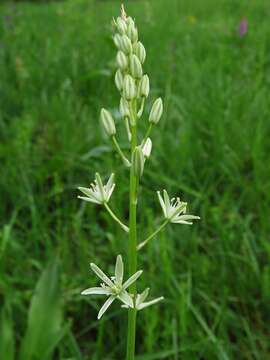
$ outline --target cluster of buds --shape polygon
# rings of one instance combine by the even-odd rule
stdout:
[[[138,30],[133,19],[127,16],[122,8],[122,14],[114,22],[115,33],[113,39],[115,45],[117,49],[116,61],[117,69],[115,73],[115,84],[120,94],[119,113],[125,124],[128,140],[131,141],[131,127],[136,126],[136,121],[142,116],[144,109],[145,101],[149,94],[150,88],[150,84],[148,75],[144,74],[143,67],[146,57],[146,51],[143,44],[139,39]],[[146,138],[141,145],[137,147],[132,156],[132,162],[127,161],[124,156],[120,151],[116,138],[116,128],[114,119],[110,112],[103,108],[101,111],[101,122],[104,130],[107,135],[112,138],[117,151],[127,166],[133,164],[135,173],[142,175],[145,159],[150,156],[152,145],[150,138]],[[163,113],[163,106],[162,99],[159,98],[154,101],[148,118],[149,126],[158,123]],[[133,105],[136,101],[136,106]]]

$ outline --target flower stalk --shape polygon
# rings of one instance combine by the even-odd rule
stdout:
[[[138,181],[137,176],[132,167],[130,169],[130,181],[129,204],[129,229],[130,227],[129,236],[129,253],[128,257],[129,261],[129,274],[135,272],[137,268],[137,202],[137,189]],[[133,360],[135,355],[136,324],[136,309],[130,308],[128,314],[128,328],[127,347],[126,360]],[[135,104],[131,102],[130,108],[130,112],[133,117],[133,122],[135,125],[131,126],[131,157],[134,152],[136,148],[137,144],[136,112]],[[134,283],[130,289],[136,296],[136,284]]]

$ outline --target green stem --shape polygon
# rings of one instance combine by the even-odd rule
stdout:
[[[129,232],[129,228],[124,224],[120,221],[120,220],[115,214],[112,210],[107,203],[104,203],[104,206],[113,219],[119,224],[124,231]]]
[[[131,166],[130,173],[130,183],[129,206],[129,226],[130,230],[129,233],[129,274],[130,276],[137,271],[137,253],[136,249],[137,245],[137,213],[136,215],[137,207],[137,187],[138,183],[137,178],[133,171]],[[128,311],[128,328],[127,347],[126,360],[134,360],[135,356],[136,323],[136,309],[130,308]],[[130,105],[130,111],[133,118],[131,123],[134,124],[131,128],[131,155],[137,145],[136,113],[136,103],[132,102]],[[136,293],[136,281],[130,287],[130,292],[135,295]]]
[[[122,151],[115,137],[116,136],[112,136],[112,140],[114,145],[116,149],[116,150],[124,163],[127,167],[131,167],[129,166],[131,165],[129,161],[125,156]]]
[[[143,145],[145,143],[150,134],[151,133],[153,124],[151,122],[150,124],[145,135],[143,140],[142,143]]]
[[[167,218],[160,226],[160,227],[156,229],[153,233],[137,246],[137,250],[139,250],[144,246],[154,237],[168,224],[169,220]]]

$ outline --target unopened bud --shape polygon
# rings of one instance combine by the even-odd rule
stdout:
[[[135,175],[141,177],[143,173],[144,167],[144,155],[140,146],[137,146],[134,151],[132,155],[132,168]]]
[[[115,74],[115,84],[118,90],[121,91],[122,91],[123,87],[123,75],[120,69],[118,69]]]
[[[127,25],[127,29],[126,33],[127,35],[130,39],[132,43],[136,43],[138,40],[138,31],[135,25],[134,26],[134,22],[130,22],[128,26]]]
[[[131,26],[135,26],[134,20],[129,16],[126,20],[126,25],[128,26],[133,25]]]
[[[142,76],[143,75],[142,66],[137,56],[133,54],[130,58],[130,69],[131,75],[135,78],[140,79]]]
[[[126,99],[122,98],[120,100],[119,110],[122,117],[130,117],[130,114],[129,105]]]
[[[139,94],[137,95],[147,98],[150,90],[149,79],[148,75],[144,74],[140,81],[139,88]]]
[[[121,40],[121,35],[117,34],[115,34],[113,38],[114,43],[117,48],[119,49],[121,48],[122,38]]]
[[[122,70],[125,70],[127,68],[128,64],[128,60],[126,56],[122,51],[118,51],[116,58],[117,63],[118,67]]]
[[[163,105],[162,100],[161,98],[157,98],[154,103],[150,112],[149,118],[149,122],[152,123],[157,124],[159,121],[162,115],[163,111]]]
[[[132,45],[131,41],[127,35],[123,35],[121,38],[121,50],[126,54],[130,54],[132,51]]]
[[[112,116],[110,113],[110,112],[103,108],[101,111],[101,120],[103,127],[105,131],[108,136],[112,136],[116,134],[116,130],[114,121]]]
[[[129,75],[125,75],[123,83],[123,94],[125,99],[127,100],[131,100],[135,98],[136,96],[136,87],[134,79]]]
[[[126,32],[127,28],[126,22],[120,17],[118,17],[116,21],[117,30],[118,30],[120,34],[124,34]]]
[[[140,42],[138,42],[134,44],[133,49],[136,56],[137,56],[141,63],[142,64],[144,63],[146,56],[146,51],[142,43]]]
[[[152,142],[150,138],[148,137],[144,143],[142,147],[142,150],[144,157],[148,159],[150,156],[152,148]]]

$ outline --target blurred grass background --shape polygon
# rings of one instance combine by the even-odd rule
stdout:
[[[153,132],[153,155],[146,167],[139,206],[140,234],[141,241],[156,226],[162,214],[154,191],[165,188],[172,194],[177,194],[190,203],[189,211],[202,217],[194,226],[170,226],[140,253],[139,264],[145,270],[139,287],[150,286],[152,296],[165,295],[164,303],[144,311],[139,315],[137,349],[137,360],[171,359],[193,360],[232,359],[270,359],[269,333],[270,307],[270,245],[269,241],[270,223],[270,126],[269,117],[270,95],[270,8],[267,0],[234,1],[130,0],[125,3],[128,13],[136,18],[142,40],[147,50],[146,72],[150,77],[152,91],[147,110],[156,95],[165,99],[165,115]],[[101,208],[82,203],[76,199],[78,185],[88,185],[97,170],[104,176],[115,170],[117,186],[111,202],[123,218],[127,217],[128,179],[126,171],[99,127],[99,110],[104,106],[113,111],[117,117],[118,95],[113,83],[115,50],[111,40],[110,20],[118,14],[120,1],[77,0],[60,2],[2,3],[0,7],[0,154],[1,164],[0,195],[0,289],[1,315],[0,358],[4,360],[87,359],[117,360],[124,358],[126,331],[126,312],[115,305],[100,322],[96,321],[97,310],[103,299],[82,298],[79,291],[95,284],[95,276],[89,271],[89,262],[93,261],[111,272],[116,253],[125,254],[127,239]],[[241,38],[236,30],[243,16],[248,20],[248,32]],[[123,135],[120,141],[123,147],[128,146]],[[123,131],[118,118],[119,132]]]

